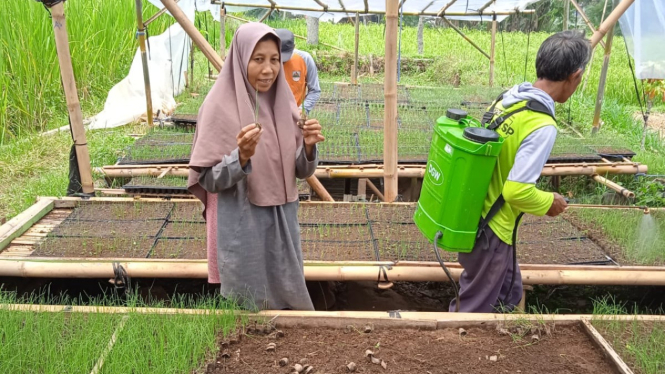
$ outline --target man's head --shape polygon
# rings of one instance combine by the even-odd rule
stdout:
[[[547,83],[557,85],[556,95],[552,97],[556,101],[561,103],[566,102],[575,91],[580,83],[586,66],[589,61],[591,53],[590,42],[581,33],[572,31],[564,31],[553,35],[546,39],[541,45],[536,58],[536,70],[538,80],[548,81]]]
[[[294,40],[294,34],[290,31],[286,29],[276,29],[275,31],[281,40],[281,57],[282,63],[289,61],[293,53],[295,47]]]

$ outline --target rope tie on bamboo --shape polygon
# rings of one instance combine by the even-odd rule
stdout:
[[[114,275],[113,283],[116,289],[123,289],[123,288],[127,289],[131,288],[131,279],[128,274],[124,267],[117,262],[112,263]]]
[[[388,278],[387,271],[392,269],[392,266],[388,265],[380,265],[379,267],[379,271],[377,279],[377,282],[382,282],[381,277],[383,274],[383,282],[390,282]]]

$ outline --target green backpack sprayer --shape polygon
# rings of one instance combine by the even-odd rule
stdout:
[[[449,109],[446,114],[438,119],[435,127],[420,196],[414,216],[414,222],[427,239],[435,244],[435,256],[453,285],[459,309],[459,292],[456,283],[441,259],[438,248],[451,252],[470,253],[490,220],[501,208],[505,202],[501,195],[493,205],[485,218],[481,217],[484,203],[490,183],[504,140],[496,131],[507,118],[524,110],[533,110],[551,115],[543,105],[536,101],[528,101],[525,106],[513,111],[508,110],[497,116],[494,112],[496,104],[502,100],[504,92],[494,102],[480,122],[467,115],[465,111],[457,109]],[[515,238],[520,215],[513,235]]]

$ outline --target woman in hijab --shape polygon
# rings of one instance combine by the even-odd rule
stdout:
[[[285,79],[280,57],[280,40],[271,28],[261,23],[248,23],[238,28],[222,71],[200,109],[190,162],[189,190],[203,202],[209,235],[209,281],[221,284],[221,296],[236,300],[244,307],[250,309],[279,309],[314,310],[305,284],[298,218],[298,193],[295,178],[305,179],[314,173],[318,162],[317,143],[324,140],[318,120],[308,120],[301,129],[297,124],[299,117],[295,100]]]

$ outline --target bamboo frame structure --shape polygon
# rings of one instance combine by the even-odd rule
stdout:
[[[613,163],[588,163],[566,164],[545,164],[540,176],[555,176],[582,175],[592,176],[598,174],[602,175],[609,174],[640,174],[648,172],[648,166],[635,162],[617,162]],[[113,165],[95,169],[95,171],[109,178],[128,178],[140,176],[151,176],[158,177],[168,170],[165,175],[185,177],[189,175],[188,166],[184,164],[180,165]],[[314,175],[318,178],[381,178],[385,174],[383,165],[369,164],[371,165],[343,165],[331,166],[319,165]],[[425,173],[425,165],[397,165],[396,173],[399,178],[423,178]]]
[[[488,54],[474,42],[467,36],[457,27],[450,22],[447,18],[443,17],[442,18],[447,25],[455,31],[464,39],[469,43],[481,53],[490,60],[491,63],[492,59],[489,54]]]
[[[83,193],[88,194],[94,193],[94,187],[89,152],[87,145],[85,129],[83,123],[82,114],[72,64],[63,2],[59,2],[50,8],[57,52],[63,88],[65,93],[71,129],[81,181],[82,189]]]
[[[570,2],[575,8],[584,21],[585,23],[592,33],[594,33],[597,31],[594,26],[591,22],[588,17],[583,10],[576,1],[577,0],[565,0]],[[601,47],[605,48],[605,44],[602,40],[598,42],[601,46]]]
[[[398,192],[398,182],[397,167],[398,161],[397,118],[397,45],[398,23],[398,0],[386,0],[385,57],[384,100],[384,193],[385,201],[391,202],[396,200]]]
[[[124,258],[69,258],[35,257],[18,253],[11,256],[0,256],[0,276],[25,277],[105,278],[114,276],[114,264],[122,266],[130,277],[141,278],[208,278],[207,260],[191,260]],[[551,265],[522,264],[520,267],[524,284],[531,285],[577,284],[582,285],[665,285],[665,266]],[[304,273],[307,280],[318,281],[373,281],[380,280],[387,283],[397,281],[449,281],[438,262],[396,261],[305,261]],[[14,238],[20,238],[38,219],[54,209],[71,209],[83,200],[79,198],[57,198],[46,197],[39,199],[37,203],[9,223],[0,227],[1,251]],[[190,204],[199,204],[195,199],[165,199],[109,198],[90,198],[85,201],[100,202],[176,202]],[[458,263],[446,263],[455,279],[459,279],[462,269]],[[302,202],[303,205],[335,205],[340,206],[360,203]],[[413,203],[390,203],[394,206],[413,206]],[[642,207],[632,207],[632,209],[645,209]]]
[[[146,102],[147,113],[147,122],[149,126],[153,126],[153,113],[149,72],[146,45],[146,36],[145,27],[142,16],[142,0],[135,0],[137,27],[137,34],[141,55]]]
[[[593,34],[590,40],[591,42],[591,47],[594,48],[608,32],[610,28],[612,28],[629,7],[633,4],[635,0],[621,0],[620,2],[608,16],[605,20],[599,27],[597,31]]]
[[[339,3],[342,4],[340,8],[324,7],[317,8],[313,7],[291,6],[275,4],[261,4],[241,2],[229,2],[218,0],[213,0],[213,4],[237,7],[268,8],[267,9],[273,8],[280,11],[298,10],[305,11],[335,13],[343,13],[348,16],[355,13],[366,14],[373,14],[384,15],[387,11],[375,10],[370,9],[366,4],[365,7],[356,9],[347,9],[343,7],[343,2],[340,0]],[[445,8],[438,12],[416,11],[411,11],[401,12],[406,16],[421,16],[419,15],[440,17],[447,16],[490,16],[494,14],[501,16],[506,16],[519,13],[522,14],[533,14],[535,10],[509,11],[496,12],[483,10],[484,11],[456,12],[447,12],[447,7],[443,7]],[[455,2],[454,0],[449,5]]]
[[[608,71],[611,53],[614,31],[614,24],[609,28],[609,32],[606,39],[604,58],[602,66],[594,112],[594,115],[592,125],[592,134],[597,133],[600,129],[600,117],[603,104]]]

